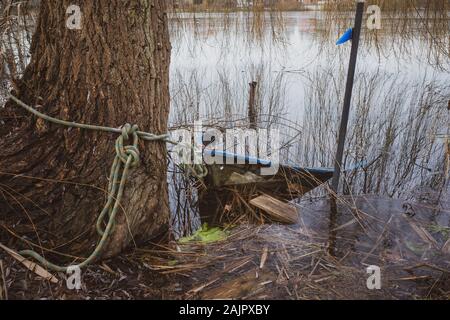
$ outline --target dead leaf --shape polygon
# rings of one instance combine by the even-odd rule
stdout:
[[[15,251],[7,247],[0,243],[0,247],[13,257],[15,259],[24,265],[28,269],[44,279],[56,284],[58,283],[58,279],[53,275],[43,268],[37,264],[28,260]]]

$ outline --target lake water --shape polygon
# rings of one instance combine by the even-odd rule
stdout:
[[[281,151],[284,161],[306,166],[333,166],[334,156],[351,45],[336,46],[335,42],[344,31],[352,25],[352,19],[331,19],[320,12],[283,12],[256,16],[245,13],[216,14],[212,13],[181,14],[171,20],[171,32],[173,48],[171,70],[171,123],[191,125],[194,120],[205,119],[225,127],[235,126],[237,122],[231,120],[246,118],[249,93],[249,82],[258,81],[257,101],[260,115],[260,126],[281,128],[284,142],[287,146]],[[348,178],[352,181],[352,192],[386,193],[391,196],[397,196],[420,185],[433,185],[445,175],[445,141],[440,138],[449,131],[450,117],[446,106],[450,98],[450,60],[448,54],[449,40],[448,31],[439,32],[431,39],[421,20],[413,17],[405,18],[394,17],[382,20],[382,29],[377,31],[367,29],[364,24],[357,68],[345,161],[346,167],[363,160],[368,161],[380,157],[364,178],[359,174]]]
[[[329,22],[320,12],[285,12],[272,17],[267,12],[263,18],[249,16],[245,13],[223,14],[187,14],[178,16],[172,26],[172,41],[173,49],[171,70],[172,82],[172,97],[176,106],[184,106],[188,103],[195,104],[206,117],[211,110],[211,103],[216,102],[214,98],[219,96],[223,97],[221,104],[228,99],[235,111],[244,112],[247,104],[249,82],[259,80],[261,89],[267,96],[262,98],[262,107],[269,102],[269,94],[278,94],[280,110],[291,120],[302,122],[308,101],[307,96],[311,91],[311,75],[332,73],[341,83],[345,82],[351,43],[336,47],[335,42],[343,31],[342,27],[325,25]],[[415,35],[408,36],[421,28],[421,23],[417,19],[408,30],[408,35],[392,33],[392,26],[399,23],[397,19],[383,21],[382,29],[375,32],[364,27],[357,70],[357,82],[360,78],[358,74],[379,74],[397,81],[408,81],[412,83],[435,80],[441,83],[450,83],[449,64],[448,56],[442,58],[443,65],[448,70],[437,69],[427,61],[430,53],[430,42],[419,32]],[[181,87],[191,87],[191,101],[186,101],[185,96],[180,94]],[[275,83],[280,83],[280,87],[275,87]],[[179,101],[178,97],[183,97],[183,102]],[[372,40],[376,34],[377,42]],[[179,25],[183,26],[180,32]],[[351,27],[351,22],[346,26]]]

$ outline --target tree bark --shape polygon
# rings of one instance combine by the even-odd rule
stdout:
[[[38,21],[31,48],[31,61],[13,93],[26,103],[38,107],[39,111],[57,118],[83,123],[117,127],[126,123],[137,124],[140,130],[158,134],[166,134],[169,108],[169,81],[170,45],[164,0],[98,0],[94,1],[53,0],[42,1]],[[9,102],[0,113],[5,123],[0,129],[0,220],[17,217],[16,222],[36,224],[40,239],[48,239],[48,245],[73,254],[87,256],[96,244],[95,222],[105,202],[109,171],[115,154],[114,143],[117,137],[112,134],[67,128],[44,122]],[[167,230],[169,212],[166,176],[167,161],[165,142],[139,142],[142,164],[131,172],[122,202],[123,210],[118,214],[116,226],[103,256],[108,257],[118,254],[133,241],[137,243],[154,238]],[[78,5],[82,11],[81,30],[72,30],[66,27],[66,8],[71,5]]]

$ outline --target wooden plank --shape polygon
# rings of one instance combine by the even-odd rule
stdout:
[[[277,199],[267,195],[263,195],[258,197],[251,200],[250,204],[260,209],[270,217],[274,221],[283,223],[288,224],[296,224],[298,221],[298,212],[296,207],[288,203],[283,202]]]

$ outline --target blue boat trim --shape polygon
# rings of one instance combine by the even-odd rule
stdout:
[[[272,162],[269,160],[260,159],[255,157],[245,156],[219,150],[212,150],[204,149],[204,155],[208,155],[214,157],[223,157],[244,163],[263,165],[268,167],[272,166]],[[334,174],[334,168],[314,168],[302,167],[295,165],[283,165],[297,171],[302,172],[307,172],[313,174]],[[367,161],[363,161],[356,164],[352,167],[344,170],[344,172],[349,172],[361,169],[367,166]]]
[[[254,157],[245,156],[239,155],[232,153],[226,152],[219,150],[204,150],[204,154],[214,157],[224,157],[229,159],[233,159],[236,161],[248,163],[253,164],[257,164],[267,166],[271,166],[272,162],[268,160],[261,159]]]

